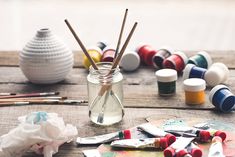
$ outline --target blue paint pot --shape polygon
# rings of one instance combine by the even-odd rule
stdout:
[[[195,78],[199,78],[204,79],[204,76],[207,70],[207,69],[195,66],[194,64],[187,64],[183,72],[183,79],[186,80],[184,79]]]
[[[219,110],[223,112],[229,112],[234,108],[235,102],[235,98],[234,94],[232,94],[230,90],[227,86],[223,85],[219,85],[215,86],[210,92],[209,97],[211,103]]]

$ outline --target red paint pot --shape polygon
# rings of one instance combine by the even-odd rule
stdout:
[[[174,69],[178,72],[181,73],[185,67],[187,63],[188,59],[188,57],[182,52],[178,51],[176,52],[169,57],[164,60],[163,63],[163,67],[166,68]]]
[[[138,49],[137,47],[137,51],[141,59],[141,61],[147,65],[148,65],[152,66],[153,64],[153,59],[152,61],[153,56],[158,52],[151,47],[152,46],[146,45],[142,45],[144,46],[140,46]]]
[[[108,47],[104,49],[103,54],[101,60],[103,62],[113,62],[115,54],[115,49],[111,48],[112,47]]]

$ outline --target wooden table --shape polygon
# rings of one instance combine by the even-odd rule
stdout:
[[[166,99],[158,96],[156,84],[156,79],[154,74],[155,70],[149,67],[141,67],[138,71],[131,73],[124,73],[124,102],[126,114],[121,122],[112,126],[106,127],[100,127],[89,122],[87,104],[79,105],[36,105],[16,106],[0,107],[0,135],[6,134],[11,129],[15,128],[18,124],[17,117],[27,114],[33,111],[40,111],[55,112],[64,118],[66,123],[70,123],[76,126],[80,137],[84,137],[117,131],[135,126],[140,124],[146,122],[145,118],[153,116],[156,117],[163,117],[169,115],[173,115],[176,117],[203,117],[206,119],[214,119],[234,123],[235,119],[234,113],[223,114],[214,110],[214,108],[208,99],[208,94],[210,89],[206,89],[207,99],[205,105],[189,106],[184,104],[184,93],[182,89],[182,76],[177,83],[177,94],[174,96]],[[18,52],[0,52],[0,92],[9,92],[26,93],[35,91],[39,92],[52,91],[59,91],[61,95],[73,98],[87,100],[87,90],[86,79],[87,71],[81,66],[81,53],[75,53],[75,63],[74,68],[64,81],[60,83],[52,85],[34,85],[27,81],[18,66]],[[214,62],[224,62],[230,69],[230,76],[227,84],[234,93],[235,91],[235,59],[233,51],[221,52],[214,51],[210,52]],[[59,153],[54,156],[59,157],[66,157],[83,156],[81,150],[92,148],[96,147],[77,147],[75,143],[64,144],[60,149]],[[24,157],[37,156],[33,153],[26,153]],[[189,57],[197,52],[187,52]]]

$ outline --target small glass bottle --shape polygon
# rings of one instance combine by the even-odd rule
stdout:
[[[114,69],[112,73],[110,75],[110,70],[112,66],[112,62],[101,62],[96,64],[99,70],[95,70],[91,65],[90,69],[89,74],[87,77],[88,96],[89,106],[89,116],[92,122],[93,122],[100,125],[110,125],[118,122],[121,121],[124,115],[123,98],[123,85],[122,87],[123,76],[120,72],[119,68]]]

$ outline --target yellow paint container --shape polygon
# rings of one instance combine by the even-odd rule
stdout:
[[[91,48],[87,50],[89,54],[96,64],[97,63],[101,61],[102,51],[99,47],[93,47],[95,48]],[[86,55],[83,54],[83,65],[86,69],[90,69],[89,68],[91,64],[89,60],[86,56]]]
[[[201,104],[203,104],[205,101],[205,95],[206,83],[203,79],[197,78],[189,78],[191,79],[186,79],[184,82],[185,99],[185,103],[188,104],[196,105]]]

